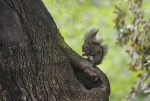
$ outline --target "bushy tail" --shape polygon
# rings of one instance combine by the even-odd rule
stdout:
[[[95,28],[93,28],[91,29],[85,33],[84,39],[85,41],[90,43],[97,42],[96,35],[98,33],[99,29]]]

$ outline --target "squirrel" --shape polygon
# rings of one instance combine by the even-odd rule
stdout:
[[[103,59],[106,55],[108,52],[108,46],[105,44],[106,45],[102,44],[103,40],[104,39],[101,39],[97,40],[96,37],[97,32],[98,34],[99,29],[93,28],[90,30],[85,34],[84,43],[82,46],[82,56],[86,56],[87,57],[86,59],[91,62],[93,67],[96,68],[96,64],[97,65],[101,63]]]

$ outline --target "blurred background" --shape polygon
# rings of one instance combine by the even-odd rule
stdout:
[[[89,29],[93,27],[99,28],[99,33],[97,34],[97,38],[102,38],[104,39],[104,43],[108,45],[109,47],[109,51],[107,56],[105,57],[103,62],[97,67],[101,68],[108,77],[110,81],[111,86],[111,90],[110,101],[127,101],[127,97],[128,97],[132,87],[136,86],[136,84],[139,79],[138,75],[140,75],[138,71],[134,72],[130,71],[128,65],[130,60],[131,60],[125,49],[121,47],[117,44],[118,32],[115,28],[115,24],[114,22],[117,16],[114,12],[115,12],[115,4],[123,4],[125,8],[126,9],[128,5],[127,2],[129,0],[43,0],[44,3],[47,8],[52,16],[58,27],[67,44],[74,50],[79,54],[81,55],[82,51],[81,50],[83,42],[84,33]],[[149,8],[150,10],[150,2],[149,0],[145,0],[143,8],[145,12],[150,14],[148,10]]]

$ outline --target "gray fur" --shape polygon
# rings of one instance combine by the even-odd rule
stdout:
[[[93,67],[96,67],[96,65],[100,64],[105,56],[107,55],[108,51],[108,46],[103,44],[102,45],[103,39],[101,39],[97,40],[96,38],[96,34],[97,34],[99,30],[95,28],[94,28],[90,30],[85,34],[84,43],[82,47],[82,52],[86,53],[85,56],[87,56],[87,60],[89,60],[93,65]],[[93,58],[91,61],[89,58],[89,56],[92,56]]]

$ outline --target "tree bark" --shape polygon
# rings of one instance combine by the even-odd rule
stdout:
[[[65,43],[63,38],[60,33],[52,17],[48,12],[41,0],[0,0],[0,100],[3,101],[108,101],[110,93],[110,87],[109,82],[105,74],[101,70],[97,68],[93,68],[91,64],[76,53]]]

